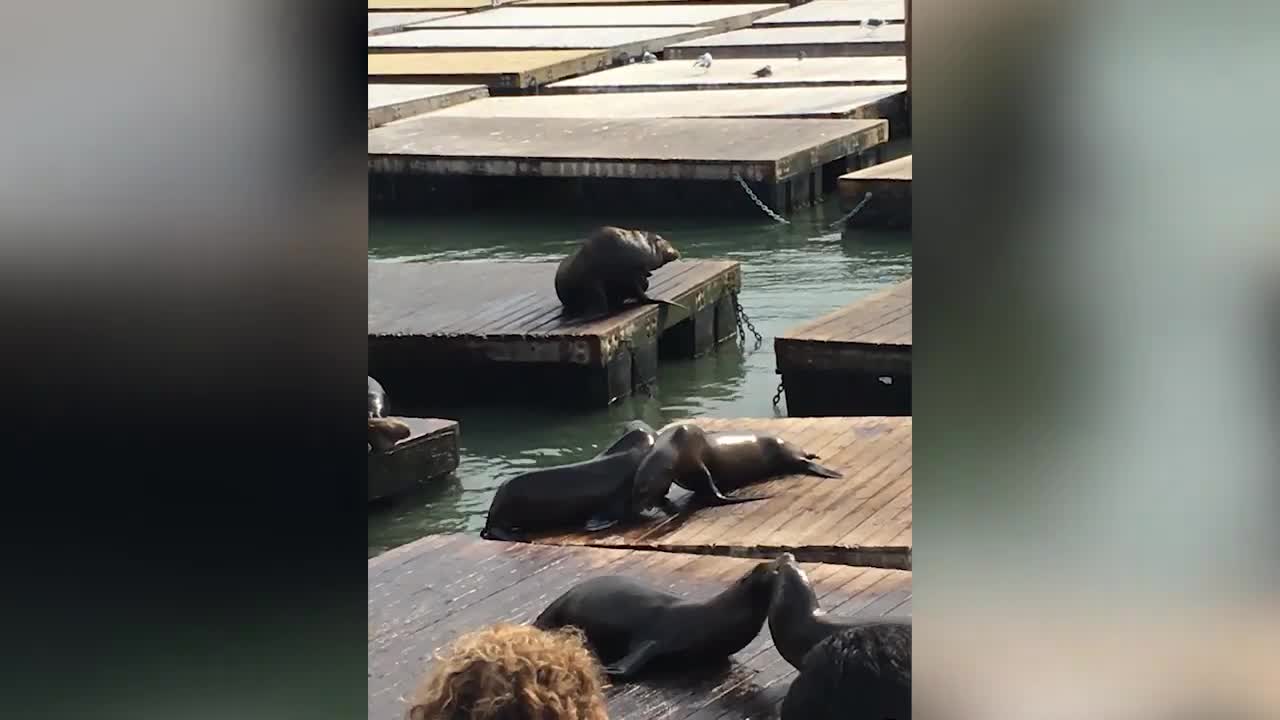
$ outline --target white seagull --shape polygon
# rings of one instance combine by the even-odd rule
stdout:
[[[708,52],[707,52],[698,57],[694,64],[694,67],[701,68],[708,71],[711,66],[712,62],[712,55]]]
[[[657,62],[657,57],[652,53],[646,50],[642,56],[642,63],[648,64]]]

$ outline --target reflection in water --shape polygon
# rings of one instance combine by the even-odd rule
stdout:
[[[656,230],[672,241],[686,258],[727,258],[742,262],[744,286],[740,303],[765,341],[756,349],[751,335],[697,360],[663,361],[653,397],[635,396],[604,410],[576,413],[525,407],[434,407],[431,414],[461,421],[462,459],[455,478],[369,512],[369,551],[371,555],[432,532],[479,532],[494,489],[505,479],[528,469],[579,461],[590,457],[619,436],[624,422],[640,418],[656,428],[678,418],[703,415],[725,417],[774,417],[771,399],[779,382],[774,365],[773,338],[788,328],[827,312],[911,273],[910,234],[830,230],[826,225],[840,216],[834,201],[824,208],[798,213],[788,227],[760,219],[714,221],[647,217],[569,218],[487,215],[482,218],[370,219],[370,258],[427,260],[528,259],[557,260],[594,226],[607,224]],[[387,388],[394,404],[395,388]]]

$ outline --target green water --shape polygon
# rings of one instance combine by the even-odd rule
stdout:
[[[676,219],[655,216],[546,218],[492,216],[412,220],[370,219],[369,258],[425,260],[499,259],[560,259],[591,226],[610,224],[654,230],[668,238],[686,258],[725,258],[740,261],[744,275],[740,303],[765,341],[757,348],[751,335],[700,359],[662,363],[654,396],[627,399],[606,410],[574,414],[531,407],[502,408],[440,407],[432,413],[461,422],[461,463],[454,477],[386,506],[370,508],[368,523],[368,551],[370,556],[434,532],[479,531],[493,493],[502,480],[531,468],[585,460],[616,438],[624,421],[641,418],[655,427],[682,416],[771,417],[786,411],[773,409],[772,398],[778,386],[772,344],[774,336],[795,325],[825,313],[911,274],[910,234],[827,229],[840,215],[834,199],[824,207],[794,214],[791,225],[779,225],[762,216],[737,219]]]

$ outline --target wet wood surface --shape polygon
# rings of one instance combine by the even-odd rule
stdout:
[[[752,27],[675,43],[667,46],[664,57],[668,59],[693,59],[705,52],[710,52],[714,58],[765,58],[770,57],[795,58],[800,51],[806,52],[807,58],[837,56],[905,56],[905,33],[903,25],[886,25],[873,30],[856,25]]]
[[[569,77],[592,72],[608,66],[613,59],[607,50],[501,50],[497,51],[475,51],[392,53],[369,53],[368,58],[368,74],[370,82],[387,83],[475,83],[498,89],[520,89],[544,85]]]
[[[401,720],[406,708],[400,698],[409,695],[427,670],[435,651],[464,633],[502,621],[528,623],[554,599],[580,581],[597,575],[625,574],[681,596],[706,600],[749,571],[758,561],[682,554],[493,542],[462,535],[436,535],[391,550],[368,561],[368,717],[372,720]],[[756,639],[724,665],[695,672],[658,672],[607,689],[610,719],[630,720],[707,718],[769,720],[777,718],[777,707],[796,672],[773,648],[766,622]],[[836,616],[910,617],[912,585],[910,572],[860,567],[804,564],[824,610]]]
[[[805,451],[819,455],[819,463],[843,473],[843,478],[823,478],[807,475],[787,475],[729,493],[736,497],[772,497],[762,501],[719,507],[698,507],[691,502],[691,494],[674,486],[671,495],[682,512],[673,518],[654,510],[647,519],[602,532],[541,535],[533,539],[534,543],[648,549],[742,557],[771,557],[786,549],[802,559],[909,569],[912,539],[912,423],[910,418],[854,418],[795,418],[743,419],[699,418],[688,420],[708,431],[771,433],[791,442]]]
[[[488,96],[488,89],[481,85],[413,84],[368,84],[368,128],[374,128],[390,122],[463,103]]]
[[[764,59],[746,58],[716,58],[710,68],[705,70],[693,67],[691,60],[661,60],[651,64],[636,63],[556,82],[547,88],[548,93],[599,93],[644,92],[660,90],[702,90],[743,88],[844,86],[853,85],[903,85],[906,80],[905,57],[885,57],[816,57],[799,60],[794,57],[784,57]],[[767,77],[757,77],[753,74],[766,64],[770,66],[772,74]]]
[[[891,23],[905,23],[905,0],[812,0],[784,11],[762,18],[754,23],[756,27],[782,25],[786,26],[859,24],[866,19],[876,19]]]
[[[603,364],[624,340],[646,323],[662,331],[689,317],[678,309],[648,305],[625,309],[599,321],[587,322],[562,317],[562,307],[554,291],[555,262],[481,262],[369,262],[368,267],[368,331],[371,336],[412,339],[416,343],[437,343],[443,351],[460,345],[488,355],[496,361]],[[742,286],[738,262],[713,260],[677,260],[653,272],[649,293],[651,297],[678,302],[692,312],[718,301],[721,296]]]
[[[384,453],[370,453],[368,459],[368,501],[392,497],[453,472],[459,464],[459,423],[454,420],[431,418],[397,417],[411,427],[411,435]]]
[[[693,117],[828,118],[890,118],[902,114],[905,86],[866,86],[746,89],[600,94],[545,95],[490,98],[453,106],[432,114],[437,117],[514,117],[629,118],[652,117],[687,118]]]
[[[684,180],[732,180],[736,174],[749,181],[774,183],[809,171],[826,162],[846,157],[888,141],[887,120],[664,118],[612,119],[545,118],[471,118],[424,115],[370,130],[368,137],[369,168],[377,172],[452,175],[648,178],[676,178]]]
[[[780,341],[902,347],[910,347],[912,343],[912,280],[907,280],[881,291],[877,292],[810,322],[789,330],[776,339]]]

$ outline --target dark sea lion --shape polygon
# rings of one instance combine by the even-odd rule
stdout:
[[[530,532],[573,528],[594,532],[611,527],[630,514],[630,489],[636,470],[655,442],[656,434],[646,423],[636,421],[628,424],[626,432],[608,448],[594,458],[576,463],[540,469],[520,474],[503,482],[494,495],[481,536],[487,539],[518,540]]]
[[[368,392],[367,396],[368,412],[368,417],[385,417],[386,411],[386,397],[385,392],[381,384],[370,376],[367,376],[368,380]]]
[[[371,451],[386,452],[395,447],[398,442],[407,438],[412,434],[411,428],[404,422],[394,418],[376,417],[369,417],[368,422],[368,444]]]
[[[706,463],[709,446],[708,436],[700,427],[686,423],[678,423],[667,427],[658,434],[654,446],[637,469],[632,491],[633,512],[641,512],[652,507],[660,507],[670,514],[676,514],[674,506],[667,497],[671,485],[681,480],[681,487],[697,486],[701,488],[700,499],[713,504],[731,504],[761,500],[767,498],[729,498],[720,491],[716,480]]]
[[[726,493],[772,477],[791,474],[806,474],[829,478],[842,478],[841,473],[813,462],[819,456],[805,452],[794,445],[776,436],[758,433],[705,433],[705,448],[702,452],[702,460],[715,484],[714,489],[706,484],[707,475],[699,472],[678,476],[674,482],[681,487],[701,495],[714,495],[718,492]]]
[[[650,274],[667,263],[680,258],[680,254],[669,242],[656,233],[607,226],[593,230],[577,249],[562,260],[555,275],[555,288],[566,316],[596,319],[620,310],[627,301],[635,300],[642,304],[664,304],[685,309],[677,303],[651,298],[647,295]]]
[[[580,583],[555,600],[539,615],[534,624],[544,630],[570,626],[580,629],[610,677],[631,678],[647,665],[657,661],[701,664],[722,660],[743,649],[757,636],[767,617],[777,564],[777,560],[760,563],[715,597],[702,601],[689,600],[649,586],[628,576],[599,576]]]
[[[799,674],[790,687],[781,707],[781,720],[910,720],[912,711],[911,676],[912,627],[905,624],[880,624],[851,627],[839,630],[820,642],[805,655]]]
[[[910,626],[910,620],[898,618],[863,618],[841,617],[828,615],[819,608],[817,597],[807,576],[790,553],[785,553],[777,559],[777,575],[768,618],[770,631],[777,651],[793,666],[801,670],[806,656],[818,644],[835,633],[853,627]]]

